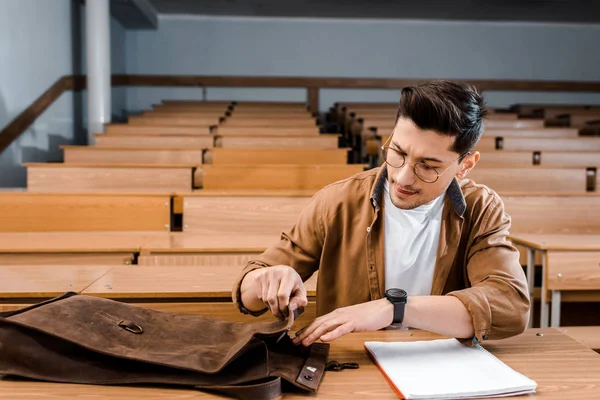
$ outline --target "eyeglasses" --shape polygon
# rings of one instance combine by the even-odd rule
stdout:
[[[440,173],[437,169],[422,162],[418,162],[414,164],[413,169],[415,176],[426,183],[435,183],[452,165],[456,161],[471,153],[467,152],[456,159],[445,170]],[[384,161],[393,168],[402,168],[406,162],[406,157],[395,149],[385,144],[381,147]],[[390,141],[391,136],[386,143]]]

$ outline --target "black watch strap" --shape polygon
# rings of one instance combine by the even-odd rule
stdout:
[[[404,302],[394,302],[393,304],[394,310],[393,323],[398,324],[402,323],[403,321],[405,310],[406,303]]]

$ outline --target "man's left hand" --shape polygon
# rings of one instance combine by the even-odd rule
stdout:
[[[326,315],[317,318],[312,324],[298,332],[293,340],[295,344],[301,343],[305,346],[309,346],[319,339],[324,342],[329,342],[351,332],[370,331],[378,330],[389,326],[393,321],[393,306],[389,300],[383,299],[371,301],[364,303],[338,309]]]

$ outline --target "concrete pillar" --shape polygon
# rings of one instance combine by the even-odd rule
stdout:
[[[86,32],[86,57],[87,79],[87,112],[88,142],[90,146],[94,144],[94,133],[104,133],[104,124],[111,121],[111,70],[110,47],[110,19],[109,0],[86,0],[85,7],[86,22],[85,26]]]

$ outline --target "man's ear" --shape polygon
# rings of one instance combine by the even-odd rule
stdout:
[[[478,162],[480,158],[480,152],[476,151],[464,157],[461,164],[461,168],[456,175],[458,179],[464,179],[467,175],[475,166]]]

